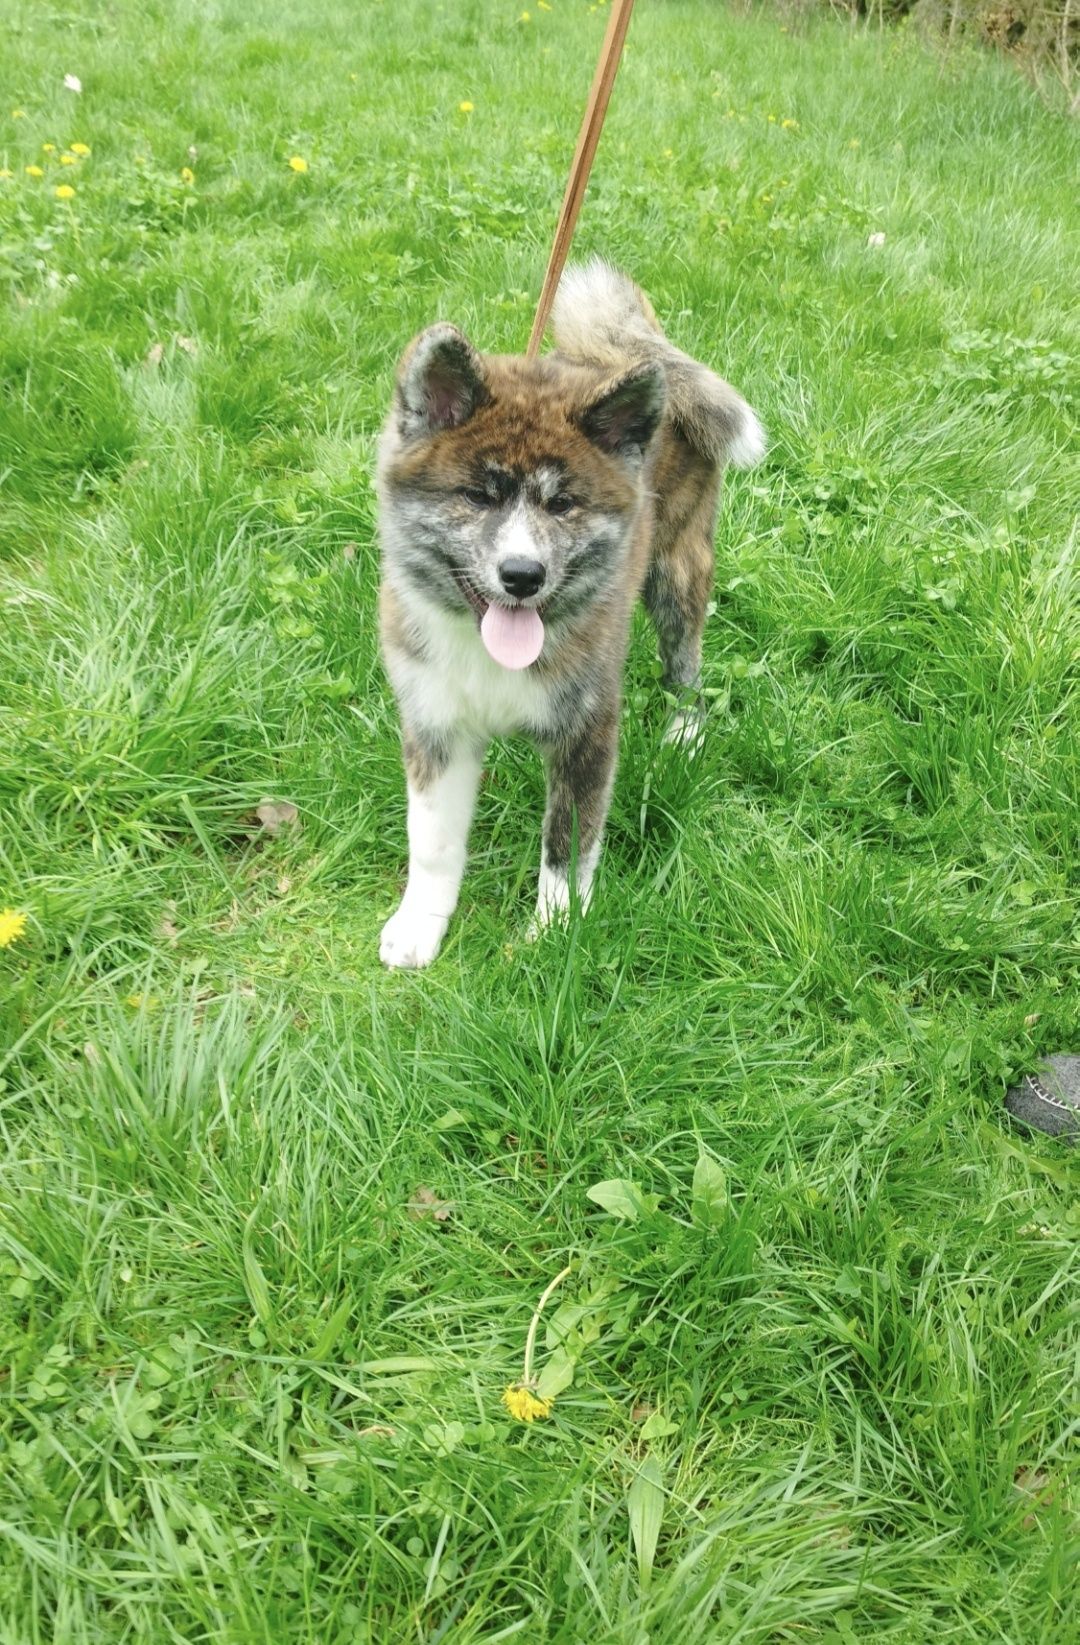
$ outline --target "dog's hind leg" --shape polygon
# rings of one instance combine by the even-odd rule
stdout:
[[[720,475],[710,464],[708,473],[686,474],[672,496],[661,493],[652,556],[642,595],[656,631],[665,688],[680,700],[665,740],[695,744],[701,733],[704,717],[699,696],[702,636],[715,575],[714,539]]]

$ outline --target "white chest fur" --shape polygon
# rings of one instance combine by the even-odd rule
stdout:
[[[422,661],[398,654],[387,658],[393,682],[407,717],[430,729],[459,727],[482,741],[524,729],[537,729],[548,721],[549,689],[532,669],[510,671],[497,664],[484,649],[475,620],[464,614],[460,617],[415,607],[409,613],[422,633],[425,655]]]

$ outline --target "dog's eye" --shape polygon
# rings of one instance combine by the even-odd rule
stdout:
[[[557,516],[565,515],[576,506],[573,498],[564,494],[558,494],[548,500],[545,506],[548,513]]]
[[[476,488],[465,487],[461,489],[460,495],[473,507],[479,509],[485,509],[495,506],[494,501],[486,491]]]

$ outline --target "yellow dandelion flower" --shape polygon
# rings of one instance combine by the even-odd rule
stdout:
[[[61,165],[69,166],[78,164],[78,157],[69,153],[64,153],[59,156],[59,160]]]
[[[11,116],[12,120],[26,118],[26,111],[20,108],[12,109]]]
[[[55,153],[56,145],[49,142],[47,142],[42,145],[42,151],[47,154]]]
[[[180,176],[182,183],[189,186],[193,185],[195,181],[195,175],[193,171],[189,166],[181,167]]]
[[[26,928],[27,920],[26,914],[5,907],[0,913],[0,947],[8,947],[21,936]]]
[[[134,1010],[144,1007],[149,1011],[156,1009],[160,1003],[159,997],[153,995],[145,996],[140,993],[134,993],[125,997],[125,1003]]]
[[[773,114],[767,114],[767,119],[768,123],[777,123],[777,117]]]
[[[783,130],[798,130],[798,123],[795,119],[789,118],[785,118],[780,123]]]
[[[537,0],[538,9],[548,12],[552,11],[552,6],[546,2],[548,0]]]
[[[670,148],[666,148],[663,152],[663,156],[669,159],[673,157],[674,151]]]
[[[532,1363],[537,1332],[542,1311],[553,1293],[571,1271],[572,1265],[568,1265],[550,1282],[541,1295],[534,1310],[526,1338],[522,1376],[519,1381],[508,1386],[501,1395],[501,1399],[510,1415],[525,1423],[550,1416],[555,1397],[542,1397],[536,1391],[536,1384],[532,1375]]]
[[[524,11],[520,16],[519,21],[523,23],[529,23],[531,20],[531,15],[528,11]]]
[[[70,200],[74,198],[76,191],[70,184],[61,184],[56,187],[54,191],[57,198],[64,200]]]
[[[24,168],[27,175],[36,178],[40,178],[44,176],[44,171],[39,165],[28,165]]]
[[[72,142],[69,147],[71,153],[80,157],[88,156],[91,152],[91,148],[88,144],[81,142]]]
[[[459,112],[467,114],[474,111],[474,105],[472,101],[464,100],[458,104]]]
[[[770,193],[763,193],[761,197],[762,203],[772,203],[773,199],[773,195]]]
[[[522,1422],[531,1423],[538,1418],[544,1419],[550,1415],[553,1405],[553,1400],[539,1397],[536,1393],[524,1384],[514,1384],[507,1387],[500,1398],[511,1416]]]
[[[301,174],[308,172],[308,163],[306,159],[297,155],[289,157],[288,165],[293,172]]]

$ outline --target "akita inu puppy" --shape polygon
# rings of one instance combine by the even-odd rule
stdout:
[[[391,409],[379,441],[377,475],[382,562],[381,635],[385,662],[400,708],[408,797],[409,875],[402,902],[382,931],[380,958],[391,967],[421,967],[433,961],[458,901],[471,819],[487,744],[495,736],[522,731],[540,746],[547,763],[547,796],[535,928],[568,910],[575,831],[577,893],[587,905],[616,766],[622,678],[634,601],[640,593],[655,625],[666,685],[683,694],[699,680],[702,632],[714,574],[714,529],[724,463],[750,467],[764,454],[764,435],[755,413],[725,381],[668,343],[643,292],[600,259],[564,273],[552,314],[557,351],[540,359],[482,355],[451,324],[435,324],[415,338],[401,360]],[[671,729],[689,740],[701,729],[694,706]]]

